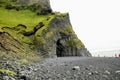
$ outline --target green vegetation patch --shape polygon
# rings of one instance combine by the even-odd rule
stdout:
[[[58,19],[62,21],[63,20],[64,22],[65,18],[69,16],[68,13],[66,13],[54,12],[55,15],[57,19]]]
[[[70,24],[67,24],[66,28],[63,30],[61,32],[67,35],[72,34],[70,33],[74,34],[74,32]]]
[[[33,41],[30,40],[29,37],[27,37],[19,33],[21,33],[27,31],[33,30],[36,25],[40,22],[43,22],[45,26],[44,26],[37,31],[35,35],[35,37],[39,37],[37,36],[39,35],[44,31],[42,30],[46,30],[48,27],[49,23],[54,17],[55,16],[50,14],[48,15],[39,15],[39,16],[35,13],[29,10],[22,10],[18,11],[14,10],[8,10],[1,7],[0,8],[0,31],[2,31],[2,27],[4,27],[9,26],[9,27],[4,29],[4,31],[5,31],[12,35],[14,38],[27,44],[33,45]],[[21,24],[26,26],[26,29],[19,27],[14,27],[17,26],[19,24]],[[37,38],[37,40],[42,39],[40,40],[42,45],[44,42],[45,44],[44,38],[41,39],[41,36],[40,38]]]
[[[15,62],[17,65],[28,64],[29,63],[28,60],[24,59],[21,59]]]
[[[45,36],[47,37],[50,37],[50,35],[46,35],[48,36],[42,34],[47,31],[50,23],[53,18],[54,20],[55,16],[53,15],[49,15],[49,17],[47,18],[48,19],[43,21],[44,25],[44,26],[35,33],[35,42],[39,42],[36,44],[40,45],[44,45],[46,43]],[[51,34],[52,34],[52,33],[51,32]]]
[[[2,73],[5,73],[11,76],[15,76],[17,74],[15,72],[10,70],[4,69],[0,69],[1,74]]]
[[[19,29],[21,30],[17,30],[13,29],[16,27],[11,28],[9,27],[5,27],[3,30],[8,33],[15,39],[26,44],[30,44],[30,45],[34,43],[28,38],[30,37],[27,37],[20,33],[21,32],[26,30]]]
[[[45,38],[48,39],[52,37],[54,35],[53,30],[48,32],[47,31]]]
[[[46,43],[46,39],[45,41],[44,37],[40,36],[35,36],[35,44],[37,45],[41,45],[41,46],[45,44]]]
[[[25,24],[23,25],[27,26],[27,30],[29,30],[33,29],[34,26],[40,22],[47,20],[47,18],[51,15],[38,15],[40,16],[36,15],[37,14],[29,10],[22,10],[18,11],[14,10],[8,10],[1,7],[0,8],[0,27],[9,26],[10,27],[14,27],[18,25],[19,24]]]
[[[76,37],[74,38],[73,38],[69,41],[68,41],[67,45],[71,47],[74,47],[79,49],[80,48],[85,45]]]

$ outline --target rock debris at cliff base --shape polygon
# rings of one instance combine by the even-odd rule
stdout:
[[[114,57],[106,58],[100,58],[76,57],[61,57],[59,58],[54,58],[46,59],[46,60],[42,62],[38,62],[33,64],[18,66],[14,67],[9,65],[9,68],[7,69],[13,69],[17,71],[15,72],[18,72],[16,76],[8,76],[7,74],[3,73],[0,74],[0,79],[11,80],[120,80],[120,59],[118,58],[112,58]],[[7,62],[6,65],[8,65]]]

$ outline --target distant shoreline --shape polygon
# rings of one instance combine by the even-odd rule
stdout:
[[[120,53],[120,49],[115,49],[113,50],[105,50],[101,51],[103,50],[99,51],[90,51],[93,57],[116,57],[117,55],[117,58]]]

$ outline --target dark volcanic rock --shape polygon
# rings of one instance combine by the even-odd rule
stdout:
[[[4,73],[4,78],[10,80],[11,80],[10,78],[17,80],[22,80],[20,79],[27,80],[120,80],[120,59],[118,58],[99,58],[83,57],[61,57],[59,58],[47,59],[41,63],[39,62],[24,66],[21,66],[21,67],[17,65],[18,67],[15,68],[19,68],[19,74],[13,77],[14,76],[6,76]],[[3,79],[3,77],[0,76],[0,79]]]
[[[83,43],[79,40],[77,36],[73,30],[69,19],[69,15],[67,14],[63,14],[61,15],[56,15],[55,18],[52,19],[49,24],[47,29],[42,32],[41,35],[45,41],[47,43],[45,43],[41,46],[43,50],[45,50],[49,55],[49,57],[53,57],[57,55],[58,57],[69,56],[91,56],[91,55],[87,49],[85,47]],[[37,36],[36,39],[36,41],[38,37],[39,39],[39,36]],[[36,34],[39,35],[41,34]]]

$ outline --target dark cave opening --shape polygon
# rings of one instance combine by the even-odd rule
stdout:
[[[59,38],[56,44],[56,53],[57,57],[63,57],[65,55],[63,55],[65,51],[64,52],[65,48],[61,43]]]

